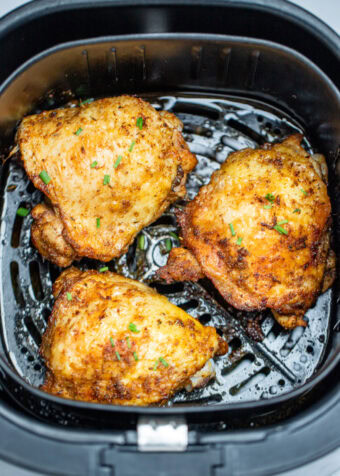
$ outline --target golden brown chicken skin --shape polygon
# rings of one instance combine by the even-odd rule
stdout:
[[[170,254],[168,264],[157,274],[168,281],[191,279],[192,271],[185,269],[188,262],[188,253],[192,253],[194,261],[193,266],[198,280],[203,275],[209,277],[227,302],[238,309],[249,311],[270,308],[281,325],[287,328],[293,328],[299,325],[307,325],[302,316],[313,304],[319,294],[330,286],[334,280],[335,256],[329,245],[331,205],[327,192],[327,167],[323,156],[309,156],[300,144],[303,136],[296,134],[275,145],[268,145],[261,149],[247,149],[232,153],[218,171],[214,173],[209,184],[203,187],[194,200],[187,205],[184,211],[177,214],[183,237],[183,244],[186,249],[185,264],[181,252],[173,250]]]
[[[202,326],[198,321],[160,295],[154,290],[143,284],[110,272],[80,271],[74,267],[63,272],[54,285],[55,304],[42,340],[41,353],[47,364],[47,377],[42,389],[62,397],[91,402],[125,405],[146,405],[163,403],[176,391],[194,382],[189,379],[199,372],[202,379],[208,380],[206,363],[215,355],[224,354],[227,350],[227,343],[219,337],[214,328]]]
[[[84,256],[104,261],[108,261],[124,253],[139,231],[159,217],[170,204],[186,193],[185,183],[188,174],[196,165],[196,158],[189,150],[181,134],[182,124],[173,114],[163,111],[159,113],[148,103],[139,98],[126,96],[98,100],[82,106],[44,112],[23,118],[17,133],[17,142],[24,167],[33,184],[46,195],[48,202],[33,209],[32,241],[43,256],[60,266],[65,267]]]

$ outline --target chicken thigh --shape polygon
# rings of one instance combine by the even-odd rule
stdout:
[[[198,321],[160,295],[154,290],[143,284],[110,272],[82,271],[70,267],[62,273],[55,283],[53,290],[56,301],[42,341],[41,353],[47,364],[47,377],[42,389],[65,398],[101,403],[125,405],[146,405],[164,403],[176,391],[185,387],[189,388],[206,383],[213,374],[210,359],[215,355],[221,355],[227,352],[227,343],[219,337],[214,328],[202,326]]]
[[[24,167],[33,184],[46,195],[47,201],[33,209],[32,241],[43,256],[60,266],[65,267],[84,256],[100,260],[105,262],[124,253],[140,230],[158,218],[170,204],[187,193],[185,186],[187,175],[196,165],[196,158],[189,150],[181,134],[182,124],[174,115],[166,111],[158,112],[148,103],[139,98],[126,96],[98,100],[76,107],[59,109],[25,117],[18,128],[16,139]]]
[[[238,309],[248,311],[270,308],[281,325],[287,328],[307,325],[302,316],[313,304],[319,294],[333,283],[335,271],[335,254],[330,248],[331,205],[327,192],[327,167],[324,157],[320,155],[310,156],[300,145],[303,136],[297,134],[289,137],[281,143],[254,150],[249,148],[231,154],[219,170],[214,173],[209,184],[203,187],[195,198],[177,216],[182,231],[184,248],[171,250],[167,265],[159,270],[158,275],[170,282],[174,280],[196,280],[205,276],[210,278],[225,300]]]

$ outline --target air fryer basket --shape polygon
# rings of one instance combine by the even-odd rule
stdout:
[[[264,143],[277,140],[298,131],[306,135],[305,146],[307,150],[325,152],[329,159],[330,176],[334,176],[337,126],[336,119],[339,102],[336,90],[326,76],[305,58],[289,49],[264,41],[219,36],[179,35],[151,35],[131,38],[123,37],[101,39],[62,45],[42,53],[25,64],[6,83],[0,101],[1,124],[4,137],[13,138],[14,125],[25,113],[61,106],[75,99],[129,93],[144,95],[156,108],[174,111],[183,120],[186,139],[200,163],[188,181],[188,194],[191,199],[230,152],[248,146],[255,147]],[[125,256],[109,264],[111,270],[151,283],[175,303],[202,321],[216,326],[230,343],[230,354],[217,360],[217,378],[206,387],[188,394],[184,391],[176,395],[166,409],[152,409],[153,413],[197,413],[198,406],[208,412],[212,404],[214,411],[254,410],[256,405],[262,409],[289,400],[308,391],[319,376],[329,372],[339,358],[339,334],[331,329],[335,324],[335,292],[331,290],[320,296],[315,307],[307,313],[308,327],[291,332],[283,331],[268,313],[241,313],[227,306],[208,282],[167,285],[154,281],[154,271],[166,261],[165,239],[171,239],[175,247],[179,243],[169,234],[176,230],[173,208],[143,232],[146,246],[144,250],[137,249],[137,239]],[[29,409],[40,417],[65,421],[58,411],[60,404],[79,415],[88,412],[98,415],[122,411],[121,407],[90,404],[60,399],[37,390],[44,377],[43,365],[38,352],[42,334],[52,306],[51,285],[60,272],[55,266],[43,261],[30,242],[30,218],[23,219],[15,215],[19,206],[33,206],[43,198],[28,181],[22,168],[14,160],[4,166],[3,181],[4,195],[1,240],[1,272],[3,355],[1,366],[6,374],[5,386],[18,402],[27,407],[28,400],[23,389],[38,397],[34,406],[30,401]],[[83,268],[101,267],[99,263],[83,259],[79,266]],[[134,408],[123,410],[132,414],[146,411]],[[73,418],[67,418],[68,424],[74,424]],[[334,184],[329,192],[334,194]]]
[[[241,313],[228,307],[208,283],[179,283],[170,286],[155,280],[154,273],[167,259],[166,240],[171,240],[175,247],[180,243],[171,233],[178,232],[173,211],[177,204],[141,233],[144,237],[143,251],[137,245],[138,237],[131,246],[127,254],[109,264],[110,269],[132,278],[149,283],[175,303],[205,324],[214,325],[228,341],[231,350],[227,356],[216,360],[217,376],[215,382],[191,393],[179,392],[172,400],[172,404],[196,404],[231,403],[239,401],[251,401],[289,392],[305,383],[313,374],[324,356],[327,344],[331,318],[330,307],[332,296],[331,290],[320,297],[317,304],[307,315],[309,326],[305,329],[300,328],[290,333],[285,331],[276,323],[270,313]],[[31,219],[24,219],[16,215],[17,206],[34,206],[42,200],[42,194],[32,186],[20,164],[12,162],[9,167],[5,188],[7,192],[3,210],[2,247],[2,274],[11,276],[11,286],[4,280],[2,290],[4,302],[2,314],[7,354],[13,366],[26,381],[38,388],[44,381],[44,365],[39,353],[42,335],[53,304],[51,293],[52,283],[62,270],[42,260],[30,241]],[[219,166],[229,152],[247,146],[254,147],[266,141],[280,139],[290,133],[302,130],[286,116],[275,114],[262,104],[199,95],[175,94],[155,98],[146,96],[156,108],[174,111],[183,120],[185,135],[192,151],[197,154],[199,164],[191,175],[187,185],[188,199],[192,199],[199,189]],[[79,268],[100,268],[102,263],[82,259]],[[48,101],[51,108],[51,92]]]
[[[0,245],[1,265],[0,419],[2,431],[0,457],[44,473],[63,474],[149,474],[205,474],[261,475],[271,474],[300,465],[332,450],[339,444],[338,414],[340,406],[338,374],[340,305],[338,282],[309,313],[309,327],[302,335],[283,332],[268,315],[260,316],[265,340],[255,341],[259,335],[256,315],[240,315],[226,305],[207,282],[169,287],[152,282],[152,274],[145,274],[166,258],[162,242],[176,227],[171,210],[145,231],[148,247],[144,252],[132,246],[128,254],[109,267],[146,280],[204,322],[214,323],[231,343],[230,363],[226,358],[219,361],[218,380],[201,392],[177,395],[169,408],[134,408],[92,405],[55,398],[36,389],[43,376],[37,349],[51,304],[50,285],[60,271],[42,260],[29,242],[30,217],[22,221],[14,215],[21,202],[31,206],[41,198],[16,162],[6,162],[1,172],[2,218]],[[305,148],[326,154],[330,173],[329,190],[333,208],[334,249],[339,256],[339,171],[336,167],[340,139],[339,94],[331,80],[338,86],[339,38],[316,18],[283,0],[201,0],[158,0],[145,2],[141,0],[36,0],[0,21],[0,43],[4,52],[0,74],[0,146],[5,158],[18,121],[29,112],[52,108],[74,99],[129,93],[141,95],[156,106],[173,110],[184,121],[186,138],[200,160],[200,175],[192,174],[189,184],[190,194],[232,149],[279,139],[299,129],[306,134]],[[188,445],[186,453],[147,454],[136,451],[140,444],[135,428],[156,421],[156,429],[173,420],[189,424]],[[97,262],[82,260],[80,267],[98,267]],[[164,435],[169,446],[174,443],[169,434]],[[220,380],[228,383],[221,391]]]

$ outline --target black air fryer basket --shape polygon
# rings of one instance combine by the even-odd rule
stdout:
[[[174,207],[143,231],[146,246],[142,251],[134,242],[126,255],[109,263],[110,269],[149,284],[205,324],[214,325],[229,343],[229,354],[216,360],[216,378],[206,388],[176,394],[166,407],[137,408],[92,404],[61,399],[38,390],[44,378],[44,365],[38,351],[53,302],[50,288],[61,270],[42,259],[30,242],[31,219],[16,216],[18,206],[34,207],[43,197],[30,183],[17,160],[5,161],[1,171],[2,216],[0,246],[1,335],[0,350],[0,415],[2,431],[0,457],[37,471],[54,474],[134,475],[139,474],[205,474],[266,475],[301,465],[340,446],[339,416],[340,304],[338,280],[307,313],[308,328],[285,332],[268,313],[240,313],[226,304],[209,282],[166,284],[155,281],[154,271],[166,262],[165,243],[169,238],[176,247]],[[339,251],[339,145],[340,141],[339,38],[317,19],[285,1],[133,1],[77,1],[37,0],[0,20],[0,43],[3,53],[0,74],[0,145],[4,159],[10,149],[18,122],[25,115],[87,99],[126,93],[139,95],[152,103],[156,109],[172,110],[184,123],[184,137],[200,163],[188,180],[188,195],[191,199],[232,151],[278,141],[293,133],[302,132],[306,151],[325,153],[329,169],[329,189],[333,210],[333,250]],[[83,259],[78,265],[83,269],[100,268],[99,262]]]

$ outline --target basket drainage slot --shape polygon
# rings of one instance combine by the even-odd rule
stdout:
[[[14,248],[18,248],[20,243],[20,238],[21,230],[23,222],[23,218],[18,215],[16,215],[16,216],[13,227],[11,239],[11,246]]]
[[[13,291],[17,304],[22,308],[25,306],[25,302],[21,291],[19,280],[19,267],[17,262],[14,261],[10,263],[10,268],[11,280]]]
[[[34,341],[37,347],[40,347],[41,343],[41,336],[34,323],[32,320],[31,316],[25,316],[24,321],[25,325],[27,329]]]
[[[42,300],[44,297],[43,289],[40,276],[40,271],[38,263],[36,261],[32,261],[29,265],[29,269],[31,282],[34,294],[37,300]]]
[[[229,356],[229,361],[231,364],[222,369],[221,373],[222,377],[232,373],[240,372],[247,369],[255,360],[255,356],[250,353],[246,353],[245,354],[241,347],[238,352],[232,353]]]
[[[258,372],[257,372],[229,389],[229,393],[233,396],[241,392],[243,392],[259,384],[262,380],[268,376],[271,371],[269,367],[264,367]]]
[[[234,119],[229,119],[227,123],[231,127],[236,130],[244,134],[256,142],[257,144],[262,145],[266,142],[266,140],[262,135],[258,133],[253,129],[242,123]]]
[[[150,283],[150,287],[156,289],[158,293],[166,295],[181,293],[183,292],[184,288],[184,284],[180,282],[175,283],[171,284],[164,284],[157,282],[152,282],[154,283]]]
[[[182,304],[178,304],[178,308],[179,306],[182,310],[187,311],[191,309],[193,309],[197,308],[198,304],[199,304],[197,300],[193,299],[190,300]]]

